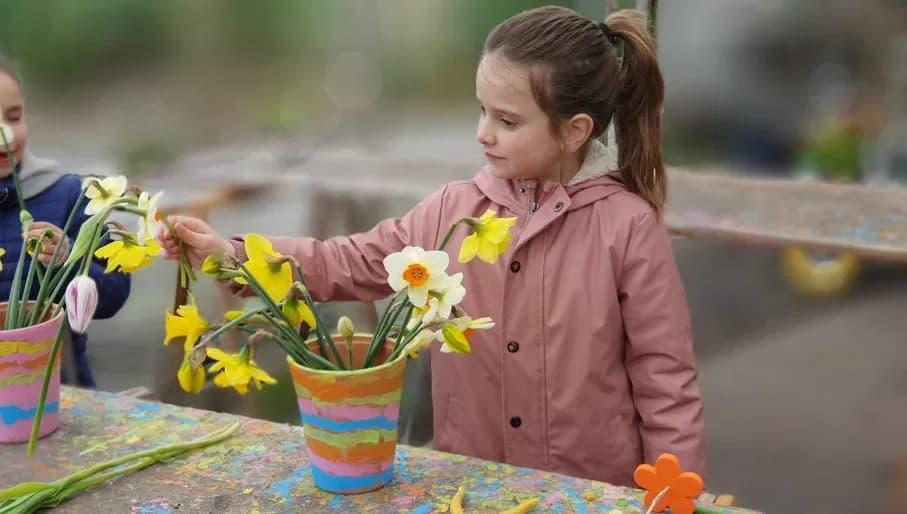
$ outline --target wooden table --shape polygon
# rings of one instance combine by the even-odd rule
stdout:
[[[72,513],[136,513],[159,514],[176,512],[257,513],[337,512],[414,513],[447,512],[449,501],[460,484],[468,486],[466,512],[493,512],[514,506],[514,501],[539,495],[542,504],[534,512],[577,513],[639,513],[642,491],[423,449],[402,446],[398,447],[395,477],[388,486],[376,492],[357,496],[335,496],[316,489],[312,481],[301,427],[145,401],[119,395],[63,387],[61,402],[61,427],[56,433],[40,441],[35,456],[28,458],[22,445],[0,446],[0,488],[28,480],[52,480],[85,466],[158,445],[196,438],[235,421],[242,422],[241,430],[224,442],[154,466],[86,492],[61,505],[58,511]],[[729,514],[755,514],[747,509],[719,507]],[[596,500],[584,499],[591,491]]]

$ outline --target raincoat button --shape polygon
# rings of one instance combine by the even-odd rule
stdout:
[[[507,350],[511,353],[515,353],[520,350],[519,349],[519,343],[515,341],[509,341],[506,346]]]
[[[520,271],[521,265],[518,261],[513,261],[510,266],[510,270],[514,273],[516,273]]]
[[[513,428],[517,428],[521,426],[522,422],[521,418],[519,417],[513,417],[511,418],[510,419],[510,424]]]
[[[526,190],[525,187],[520,187],[519,189],[519,193],[521,194],[525,194]]]
[[[563,202],[557,202],[554,207],[555,212],[559,212],[563,207],[564,206]]]

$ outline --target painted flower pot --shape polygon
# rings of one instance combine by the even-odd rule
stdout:
[[[52,319],[35,325],[13,330],[0,330],[0,443],[24,443],[29,439],[42,387],[45,369],[49,359],[53,343],[62,322],[64,313],[62,311]],[[60,353],[58,353],[45,401],[44,411],[38,437],[44,437],[57,429],[60,391]],[[5,320],[8,304],[0,302],[0,320]]]
[[[315,370],[300,366],[292,358],[288,361],[297,396],[313,478],[316,486],[325,491],[341,494],[357,494],[379,489],[392,480],[397,439],[400,404],[407,355],[403,352],[399,358],[365,370],[341,371]],[[353,360],[360,368],[372,336],[358,333],[353,339]],[[377,354],[374,362],[383,363],[393,348],[389,341]],[[335,342],[341,356],[348,356],[346,341],[336,336]]]

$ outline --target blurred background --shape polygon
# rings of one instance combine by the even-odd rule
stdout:
[[[386,184],[381,193],[361,198],[349,191],[318,194],[303,181],[214,206],[205,213],[224,234],[249,230],[324,237],[366,229],[382,218],[405,213],[420,195],[455,177],[471,175],[481,158],[475,138],[474,72],[483,38],[494,25],[522,10],[552,2],[600,19],[606,12],[605,0],[542,2],[527,0],[334,0],[59,1],[2,0],[0,50],[11,58],[24,78],[32,151],[59,160],[75,172],[128,173],[136,182],[164,188],[174,200],[233,179],[249,184],[268,179],[262,170],[296,166],[320,155],[354,155],[393,159],[455,162],[461,165],[331,170],[332,174]],[[907,321],[907,274],[904,267],[867,261],[841,285],[830,289],[788,279],[793,260],[783,248],[744,246],[706,239],[677,239],[675,250],[692,310],[706,413],[710,490],[735,494],[740,504],[768,512],[879,513],[892,495],[907,494]],[[667,85],[663,150],[669,164],[690,169],[718,167],[729,173],[907,186],[907,3],[903,0],[676,0],[660,4],[658,15],[659,56]],[[298,423],[295,400],[279,355],[266,352],[260,359],[282,384],[244,397],[211,389],[189,399],[174,387],[179,348],[163,348],[163,313],[172,303],[177,270],[172,263],[159,262],[134,276],[132,298],[116,318],[91,325],[91,355],[100,389],[115,391],[146,385],[165,401]],[[214,288],[203,279],[194,290],[203,308],[213,315],[223,305]],[[331,304],[329,320],[349,311],[363,328],[371,318],[367,307]]]

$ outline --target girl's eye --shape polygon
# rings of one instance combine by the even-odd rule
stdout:
[[[517,125],[517,123],[511,121],[505,118],[501,118],[501,122],[505,127],[510,128],[515,128]]]

